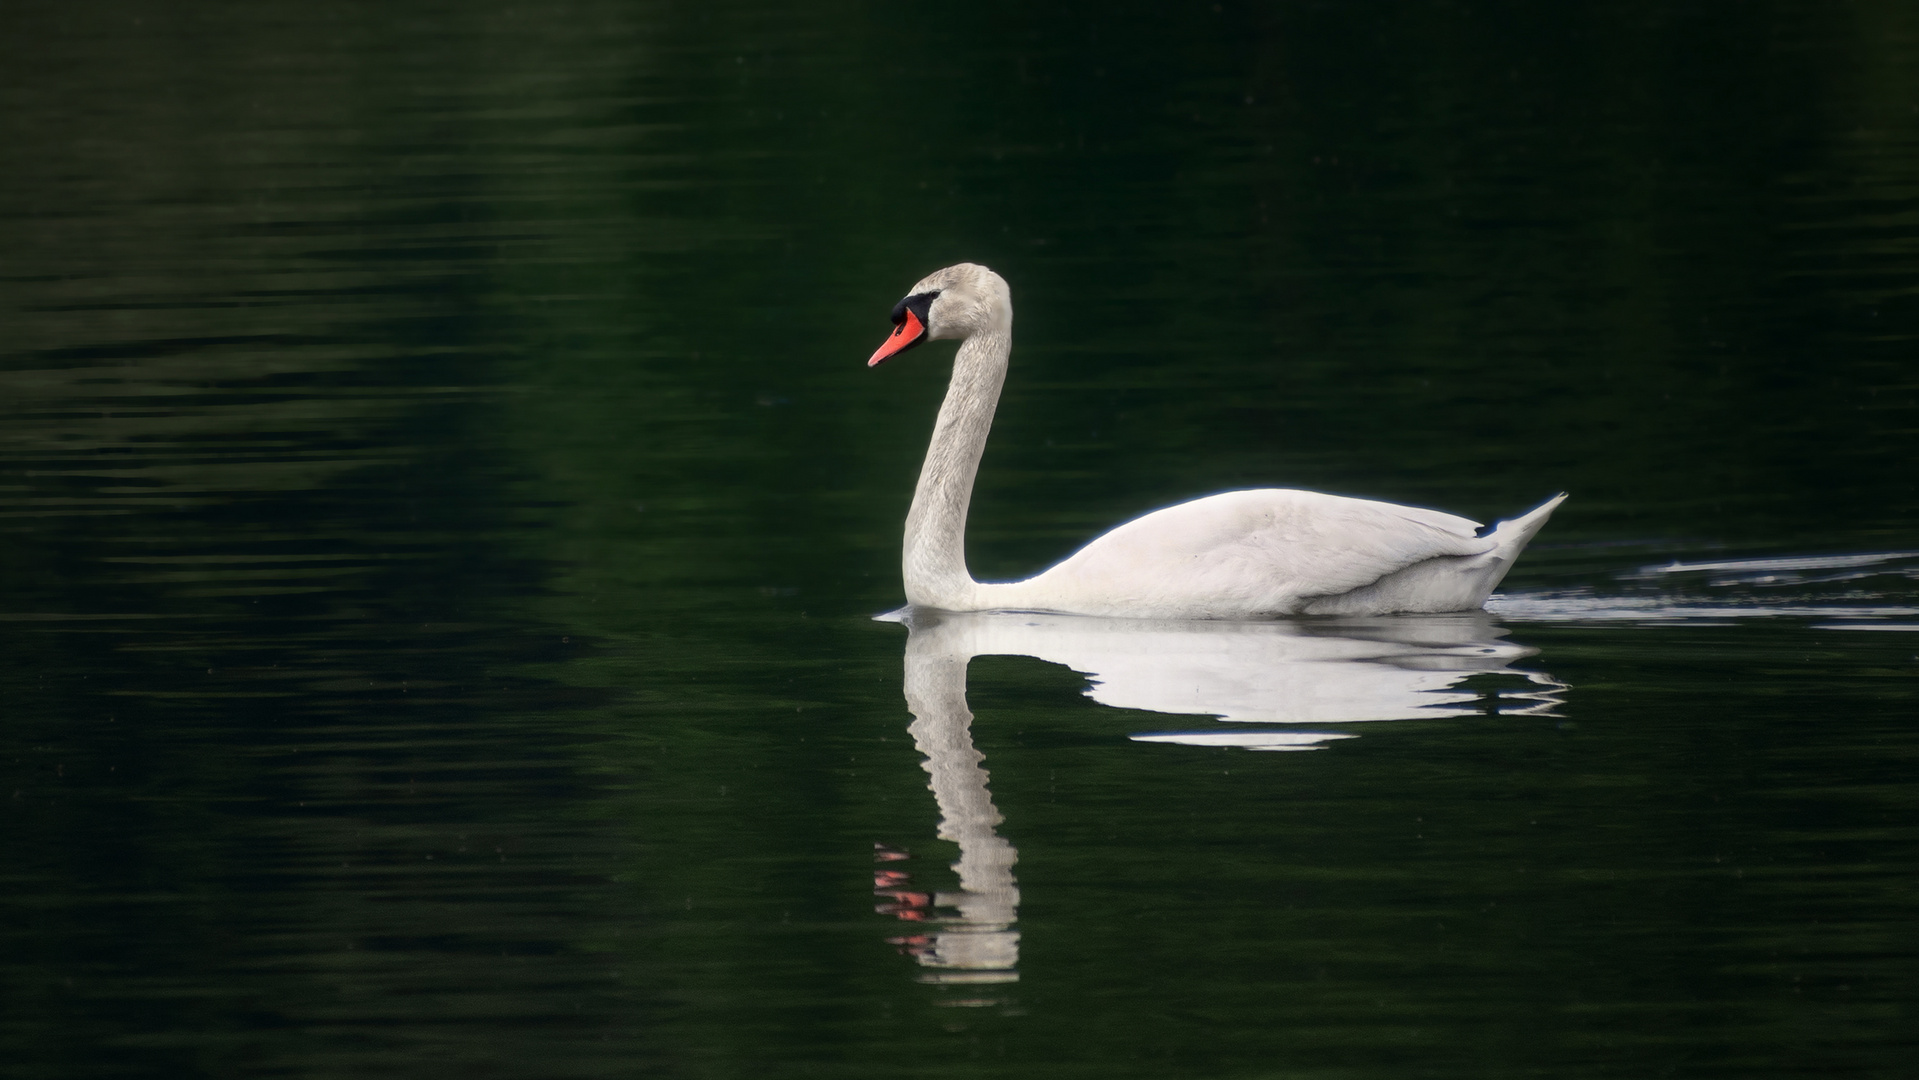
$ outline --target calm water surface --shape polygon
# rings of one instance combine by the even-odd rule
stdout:
[[[984,5],[965,19],[863,4],[41,4],[0,12],[0,680],[0,1054],[20,1077],[115,1076],[1902,1076],[1916,1051],[1919,951],[1919,19],[1907,3],[1463,5]],[[1485,520],[1574,493],[1483,615],[1237,625],[999,616],[898,615],[898,535],[951,347],[865,370],[899,293],[929,270],[964,258],[1004,272],[1020,307],[1015,363],[972,516],[971,559],[981,577],[1030,573],[1110,524],[1171,501],[1238,485],[1286,484],[1439,506]]]

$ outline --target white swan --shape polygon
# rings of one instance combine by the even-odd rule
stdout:
[[[1011,349],[1012,306],[1007,282],[985,266],[962,263],[924,277],[893,310],[894,331],[867,362],[873,367],[925,340],[962,339],[907,520],[902,563],[906,598],[914,606],[954,611],[1027,610],[1132,618],[1259,618],[1303,614],[1371,615],[1479,608],[1565,494],[1489,530],[1468,519],[1428,509],[1287,489],[1234,490],[1157,510],[1115,528],[1039,576],[1013,583],[975,582],[965,565],[964,534],[971,493],[1002,387]]]

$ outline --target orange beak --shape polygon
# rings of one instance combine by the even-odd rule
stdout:
[[[889,337],[885,340],[868,361],[868,367],[875,367],[894,355],[914,344],[925,334],[925,328],[916,313],[909,309],[904,312],[904,318]]]

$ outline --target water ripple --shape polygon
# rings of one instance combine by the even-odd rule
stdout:
[[[1486,606],[1495,615],[1516,621],[1670,624],[1769,618],[1847,621],[1821,623],[1821,629],[1909,629],[1886,621],[1919,614],[1919,551],[1774,556],[1647,565],[1615,575],[1616,586],[1523,591],[1495,596]]]

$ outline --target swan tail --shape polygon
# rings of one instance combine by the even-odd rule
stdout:
[[[1569,496],[1562,493],[1518,517],[1498,522],[1480,534],[1494,542],[1491,550],[1467,560],[1458,573],[1456,588],[1464,594],[1455,598],[1466,601],[1456,609],[1475,608],[1481,606],[1503,580],[1529,542],[1545,524],[1559,504]],[[1431,610],[1455,610],[1449,607]]]
[[[1529,542],[1545,524],[1553,512],[1569,495],[1562,492],[1533,509],[1518,517],[1498,522],[1486,535],[1497,542],[1494,552],[1509,565],[1521,554]]]

